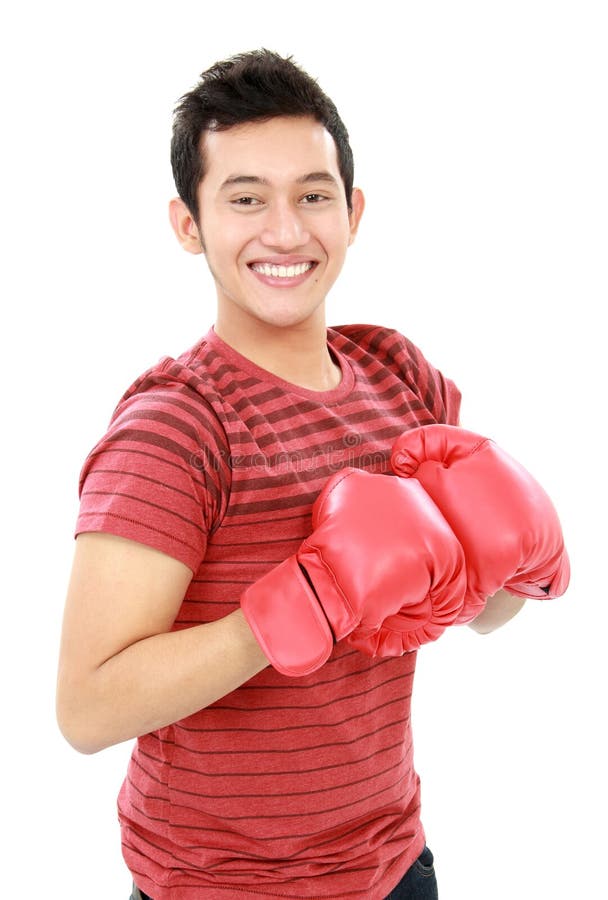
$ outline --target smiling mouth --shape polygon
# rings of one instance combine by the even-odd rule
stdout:
[[[253,263],[249,266],[253,271],[265,276],[273,278],[292,278],[300,276],[304,274],[317,265],[316,262],[310,261],[287,266],[276,265],[265,263]]]

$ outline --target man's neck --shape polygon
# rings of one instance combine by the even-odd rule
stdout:
[[[288,328],[275,327],[253,321],[247,330],[231,328],[230,323],[218,316],[214,329],[218,337],[250,361],[289,383],[315,391],[328,391],[337,387],[341,380],[341,369],[333,361],[327,346],[327,333],[324,321]]]

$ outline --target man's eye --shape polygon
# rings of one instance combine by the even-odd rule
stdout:
[[[313,203],[327,199],[322,195],[316,194],[316,193],[305,195],[304,199],[307,203],[311,202]]]
[[[251,206],[259,202],[256,198],[247,196],[241,197],[233,201],[236,205],[247,206]]]

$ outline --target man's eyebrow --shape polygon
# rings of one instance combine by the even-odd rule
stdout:
[[[221,184],[220,191],[235,185],[244,184],[256,184],[267,185],[270,183],[266,180],[257,176],[247,175],[234,175],[229,177]]]
[[[305,184],[313,182],[327,182],[335,185],[339,184],[334,177],[328,171],[320,171],[316,172],[312,172],[297,179],[296,182],[300,184]]]
[[[221,185],[220,190],[240,184],[257,184],[269,187],[270,183],[267,179],[258,176],[242,174],[244,175],[230,175]],[[337,186],[338,182],[328,171],[318,171],[309,173],[299,177],[295,181],[299,184],[305,184],[323,182],[330,183]]]

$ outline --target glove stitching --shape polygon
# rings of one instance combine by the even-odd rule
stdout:
[[[345,479],[353,475],[353,471],[347,471],[338,479],[334,483],[331,488],[326,494],[322,501],[320,506],[315,510],[315,521],[317,520],[320,514],[323,507],[329,498],[331,494]]]
[[[491,439],[486,437],[482,437],[472,448],[467,456],[472,456],[482,445],[486,443],[488,444],[492,443]]]

